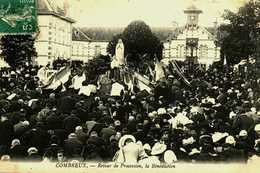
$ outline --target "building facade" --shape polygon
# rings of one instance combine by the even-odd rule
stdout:
[[[90,38],[79,28],[73,28],[72,39],[72,60],[77,60],[85,62],[87,62],[95,57],[99,56],[100,55],[107,55],[107,53],[106,49],[109,42],[110,41],[102,40],[95,40]]]
[[[183,12],[187,15],[187,22],[185,26],[181,28],[179,33],[177,34],[177,38],[169,38],[168,41],[164,42],[164,46],[163,55],[165,58],[178,60],[181,61],[187,61],[193,64],[200,64],[206,68],[215,62],[220,60],[220,47],[215,46],[215,38],[213,34],[209,32],[205,27],[199,26],[199,15],[203,12],[192,5]]]
[[[38,25],[39,31],[36,40],[35,45],[37,53],[37,57],[34,62],[39,65],[44,65],[51,64],[55,59],[62,58],[67,59],[71,58],[72,54],[72,25],[75,21],[65,15],[64,9],[60,9],[59,7],[55,6],[55,1],[45,0],[38,0]]]

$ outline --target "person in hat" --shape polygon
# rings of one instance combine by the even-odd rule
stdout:
[[[256,141],[258,139],[260,139],[260,124],[256,124],[254,128],[255,137]]]
[[[247,159],[245,154],[244,151],[239,149],[235,148],[236,142],[235,138],[232,136],[228,136],[225,141],[225,144],[223,146],[223,153],[222,153],[226,162],[245,162]]]
[[[75,133],[71,133],[70,135],[69,133],[68,139],[65,140],[64,143],[65,154],[68,159],[75,158],[81,157],[80,156],[80,155],[82,151],[83,146],[81,142],[78,139],[76,134]]]
[[[260,159],[260,140],[256,140],[255,142],[254,149],[254,154],[248,159],[248,163],[255,164],[255,165],[259,163]]]
[[[44,158],[49,160],[50,161],[57,161],[58,159],[57,157],[58,151],[62,150],[62,148],[60,144],[61,143],[59,137],[54,135],[52,135],[50,140],[50,144],[46,149],[43,155]]]
[[[27,155],[27,151],[25,146],[22,146],[19,139],[13,139],[11,145],[9,152],[9,154],[12,160],[17,161],[25,159],[26,155]]]
[[[152,152],[151,146],[147,143],[143,145],[143,148],[144,150],[147,155],[147,156],[151,156],[151,150]]]
[[[115,155],[113,159],[113,161],[121,163],[136,163],[140,160],[144,159],[147,156],[142,146],[137,144],[136,141],[135,137],[131,135],[125,135],[121,137],[118,144],[120,149],[118,151]]]
[[[5,162],[11,161],[11,159],[9,155],[2,155],[0,160],[3,161],[7,161]]]
[[[240,150],[242,150],[246,153],[244,154],[248,156],[249,153],[253,151],[253,149],[254,143],[250,139],[248,135],[248,132],[245,130],[241,130],[238,136],[237,141],[235,147]]]
[[[82,126],[77,126],[75,129],[75,134],[76,134],[79,141],[83,144],[86,142],[88,136],[87,133],[85,133]]]
[[[148,156],[147,163],[154,164],[160,164],[164,162],[164,153],[167,149],[167,146],[165,144],[158,142],[157,143],[156,142],[152,148],[151,152],[151,156],[149,158]]]
[[[196,161],[201,162],[214,162],[218,160],[218,156],[216,152],[214,151],[214,147],[212,137],[209,135],[203,135],[199,137],[199,142],[201,149],[200,147],[200,152],[199,156],[198,156]]]
[[[33,161],[37,162],[42,161],[42,158],[38,152],[38,149],[34,147],[30,147],[27,151],[28,155],[26,158],[27,161]]]
[[[105,144],[107,144],[105,140],[97,134],[99,133],[93,129],[92,130],[89,135],[89,138],[88,138],[86,143],[83,148],[82,155],[84,159],[84,160],[89,161],[104,161],[109,157],[109,153],[107,152],[107,148],[110,148]]]

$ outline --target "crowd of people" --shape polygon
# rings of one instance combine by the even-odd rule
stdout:
[[[236,71],[231,68],[211,68],[206,71],[186,71],[184,74],[190,82],[190,87],[177,75],[168,74],[163,80],[158,81],[150,93],[136,89],[131,93],[121,81],[110,80],[122,84],[124,88],[120,96],[111,96],[110,91],[106,93],[97,91],[89,96],[78,94],[78,89],[69,87],[71,81],[76,74],[72,73],[70,79],[64,89],[48,90],[40,87],[37,75],[39,68],[31,66],[19,67],[15,70],[7,68],[1,69],[0,88],[0,154],[1,160],[20,161],[65,161],[76,160],[81,161],[133,163],[164,163],[185,162],[240,162],[245,163],[253,158],[260,157],[260,77],[253,72]]]

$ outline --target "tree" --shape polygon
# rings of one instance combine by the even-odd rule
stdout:
[[[230,23],[221,25],[218,29],[218,39],[217,43],[221,45],[222,59],[225,55],[228,64],[235,64],[239,62],[243,59],[247,59],[255,54],[255,50],[257,45],[255,40],[257,35],[256,29],[257,23],[257,18],[259,10],[260,4],[258,0],[258,2],[250,0],[249,2],[245,3],[245,5],[241,7],[237,13],[232,12],[228,10],[225,11],[223,15],[224,19]]]
[[[2,51],[2,55],[4,59],[10,66],[14,68],[20,65],[24,65],[27,61],[30,64],[32,60],[32,56],[33,57],[37,55],[34,45],[35,39],[30,35],[6,35],[1,38],[1,43],[2,41],[1,47]]]
[[[163,44],[160,41],[151,30],[149,26],[142,21],[133,21],[124,29],[123,33],[115,36],[110,42],[107,48],[108,54],[109,52],[112,56],[115,54],[115,50],[116,44],[120,37],[123,41],[125,48],[125,55],[127,58],[127,62],[131,64],[133,64],[133,66],[140,65],[144,64],[146,62],[153,61],[156,56],[159,59],[163,58],[162,57]]]

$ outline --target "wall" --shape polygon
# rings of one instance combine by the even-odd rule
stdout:
[[[63,20],[53,15],[38,15],[38,23],[40,32],[36,40],[35,46],[38,54],[36,61],[39,65],[47,65],[47,64],[52,62],[56,59],[60,57],[61,58],[69,59],[71,57],[72,53],[72,23],[69,22],[65,20]]]
[[[191,28],[186,28],[178,35],[177,39],[173,39],[166,42],[164,44],[163,56],[166,58],[172,58],[179,61],[183,61],[186,59],[186,55],[190,52],[186,50],[186,38],[197,38],[199,39],[198,43],[198,47],[197,54],[199,63],[203,64],[207,67],[213,63],[213,62],[221,60],[220,59],[220,48],[215,46],[214,39],[212,35],[205,29],[201,27],[195,27]]]

